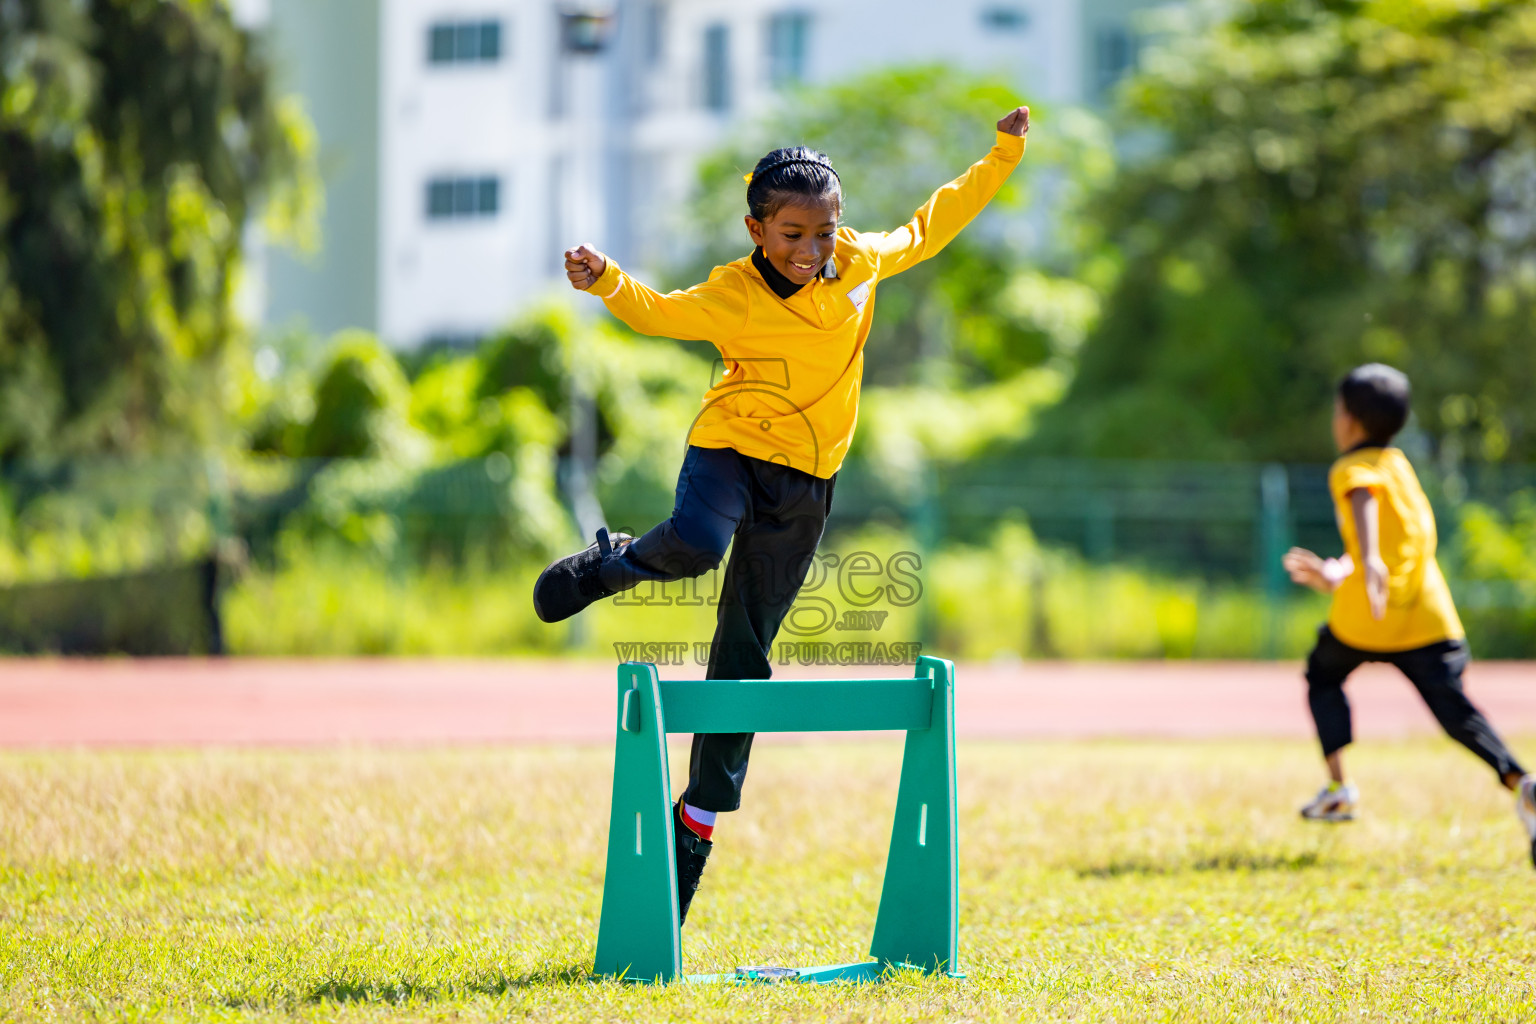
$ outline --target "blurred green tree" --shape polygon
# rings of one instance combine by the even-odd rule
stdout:
[[[458,372],[464,385],[473,385],[472,401],[460,401],[461,408],[480,408],[515,395],[549,410],[555,431],[550,452],[565,461],[573,455],[571,392],[575,386],[591,397],[595,419],[596,493],[612,527],[641,530],[670,514],[677,472],[689,427],[699,408],[699,398],[709,387],[711,366],[673,343],[642,338],[615,326],[578,319],[568,302],[554,302],[534,308],[486,342],[473,358],[478,370],[455,370],[445,363],[440,372]],[[425,374],[415,384],[425,414],[428,389],[437,383]],[[467,419],[462,414],[441,416],[444,421]],[[428,427],[436,435],[448,434],[440,427]],[[439,407],[449,404],[442,399],[432,399]]]
[[[234,307],[247,217],[262,200],[270,236],[303,244],[312,240],[318,191],[312,132],[298,107],[275,96],[259,38],[235,25],[225,3],[194,0],[12,0],[0,4],[0,458],[164,449],[180,440],[209,441],[219,433],[220,363],[239,331]]]
[[[1081,307],[1094,301],[1082,284],[1037,270],[1020,272],[1026,259],[1049,269],[1065,252],[1046,243],[1066,235],[1048,230],[1055,209],[1089,184],[1107,179],[1113,168],[1112,152],[1099,122],[1080,111],[1051,112],[1032,105],[1034,130],[1024,162],[979,220],[947,247],[943,255],[881,285],[866,367],[866,381],[873,385],[960,384],[1007,376],[1070,352]],[[1021,101],[1006,80],[931,65],[879,70],[835,84],[792,92],[779,112],[703,162],[686,230],[699,244],[696,256],[673,277],[679,287],[704,279],[711,267],[740,257],[752,247],[742,220],[746,213],[744,176],[765,152],[780,146],[808,145],[829,153],[844,185],[843,223],[862,231],[889,231],[907,222],[934,190],[956,177],[991,148],[996,121]]]
[[[1468,628],[1484,657],[1530,658],[1536,646],[1536,489],[1514,493],[1504,507],[1471,501],[1459,508],[1459,523],[1446,560],[1462,592],[1474,597],[1465,607]]]
[[[1472,3],[1241,0],[1229,5],[1187,8],[1123,94],[1126,114],[1146,128],[1128,137],[1143,154],[1087,202],[1088,223],[1120,268],[1066,400],[1048,416],[1034,442],[1040,450],[1088,455],[1198,458],[1327,459],[1332,453],[1327,426],[1333,383],[1351,365],[1374,359],[1398,365],[1415,381],[1417,424],[1446,457],[1536,460],[1536,88],[1536,8],[1525,0],[1477,0]]]
[[[319,376],[314,395],[314,412],[305,432],[301,455],[313,458],[384,458],[407,464],[427,461],[426,445],[410,424],[411,387],[392,352],[370,333],[355,331],[342,331],[332,341],[328,362]]]

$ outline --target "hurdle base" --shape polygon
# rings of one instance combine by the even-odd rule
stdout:
[[[860,984],[882,982],[894,971],[912,971],[931,974],[940,973],[912,964],[871,960],[860,962],[796,968],[742,967],[733,972],[723,973],[680,975],[675,980],[684,984],[754,985],[786,983],[815,984],[849,983]],[[668,978],[653,979],[622,977],[622,981],[633,984],[668,984]],[[942,974],[949,979],[966,979],[966,975],[960,972],[946,971]],[[601,980],[599,976],[594,975],[594,980]]]

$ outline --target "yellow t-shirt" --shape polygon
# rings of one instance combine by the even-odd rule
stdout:
[[[872,322],[877,284],[938,253],[985,207],[1023,156],[1025,138],[999,132],[992,151],[960,177],[939,189],[905,226],[887,233],[863,233],[840,227],[833,256],[836,278],[819,277],[784,300],[771,290],[747,256],[715,269],[705,283],[663,295],[632,279],[612,259],[591,289],[614,315],[639,333],[714,343],[723,357],[724,375],[706,394],[687,441],[705,448],[731,448],[750,457],[785,464],[825,479],[836,473],[845,459],[856,425],[865,343]]]
[[[1344,454],[1330,469],[1329,484],[1345,548],[1355,568],[1334,593],[1328,624],[1335,636],[1350,647],[1373,652],[1398,652],[1465,636],[1446,581],[1436,561],[1437,531],[1432,509],[1407,458],[1397,449],[1371,447]],[[1389,576],[1387,609],[1383,621],[1372,619],[1364,583],[1363,564],[1349,492],[1368,488],[1379,504],[1379,550]]]

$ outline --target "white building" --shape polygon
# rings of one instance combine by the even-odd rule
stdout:
[[[592,240],[626,265],[642,270],[657,257],[658,212],[685,200],[697,158],[720,143],[733,124],[772,105],[781,84],[840,79],[874,66],[937,60],[1008,75],[1029,95],[1060,102],[1092,102],[1129,67],[1135,53],[1130,17],[1149,0],[824,0],[816,6],[776,0],[616,0],[576,4],[541,0],[241,0],[265,8],[284,88],[301,94],[317,127],[327,188],[322,251],[308,260],[273,251],[266,255],[264,320],[273,327],[301,321],[320,333],[354,325],[373,330],[397,346],[484,335],[564,281],[560,252],[577,241]]]

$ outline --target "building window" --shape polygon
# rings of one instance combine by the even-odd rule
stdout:
[[[980,22],[985,29],[996,32],[1023,32],[1029,28],[1030,19],[1027,9],[1015,6],[988,6],[981,11]]]
[[[562,46],[566,53],[589,55],[599,54],[606,48],[617,22],[612,10],[594,10],[568,10],[560,13]]]
[[[730,107],[729,27],[719,23],[706,26],[704,34],[703,104],[706,109],[720,113],[728,111]]]
[[[776,89],[803,81],[806,77],[811,19],[809,14],[802,12],[785,12],[770,16],[767,22],[767,50],[769,81]]]
[[[1137,58],[1136,40],[1124,26],[1111,26],[1099,29],[1095,34],[1095,54],[1094,63],[1095,87],[1099,93],[1105,93],[1134,68]]]
[[[480,21],[446,22],[433,23],[428,29],[428,48],[429,62],[433,64],[474,63],[493,63],[500,60],[502,51],[502,24],[498,19]]]
[[[431,178],[427,186],[427,216],[429,220],[487,218],[496,216],[500,208],[500,179],[494,176],[450,177]]]

